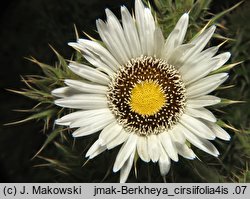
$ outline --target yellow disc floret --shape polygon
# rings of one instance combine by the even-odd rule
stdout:
[[[164,105],[166,99],[161,87],[157,82],[153,81],[143,81],[145,82],[138,83],[135,85],[131,92],[130,104],[131,110],[141,115],[148,116],[153,115],[159,111]]]

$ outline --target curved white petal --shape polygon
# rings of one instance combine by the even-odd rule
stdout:
[[[193,40],[190,43],[194,44],[195,46],[192,48],[185,54],[184,59],[186,61],[193,59],[193,58],[196,54],[201,52],[207,44],[213,35],[216,28],[215,26],[211,26],[211,27],[204,31]]]
[[[97,54],[94,53],[90,50],[86,48],[83,48],[81,44],[73,42],[69,42],[68,45],[81,52],[82,52],[83,57],[90,63],[95,67],[102,71],[106,73],[111,77],[114,75],[114,70],[102,60],[102,57]]]
[[[154,35],[154,55],[159,58],[163,58],[162,53],[163,53],[164,45],[164,37],[162,32],[160,28],[158,26],[155,30]]]
[[[138,138],[137,145],[137,151],[139,156],[143,161],[148,162],[150,161],[150,159],[148,151],[147,137],[143,136],[139,136]]]
[[[99,136],[100,143],[101,145],[105,145],[111,141],[112,140],[119,135],[123,128],[120,124],[117,123],[117,121],[114,121],[114,122],[110,124],[102,130],[102,131]]]
[[[89,149],[86,154],[85,157],[89,157],[87,158],[91,159],[95,157],[107,149],[106,148],[105,146],[101,146],[99,142],[99,140],[97,140]]]
[[[211,111],[207,110],[207,109],[202,107],[200,108],[194,108],[186,107],[185,112],[188,115],[193,116],[191,117],[201,118],[211,122],[216,122],[217,120],[216,118]]]
[[[194,59],[196,63],[198,63],[205,59],[209,59],[213,57],[218,51],[219,50],[219,46],[213,46],[209,48],[208,48],[201,52],[197,54],[196,55],[193,59]],[[215,58],[217,58],[216,56]]]
[[[184,144],[186,140],[185,136],[183,135],[179,125],[177,124],[176,124],[171,131],[170,133],[169,131],[169,133],[171,137],[173,142],[178,142],[176,143]]]
[[[171,163],[170,159],[166,152],[163,148],[164,147],[160,146],[160,155],[159,160],[158,162],[161,175],[164,176],[168,173],[170,169]]]
[[[70,70],[81,77],[90,81],[106,85],[108,85],[110,81],[110,78],[106,75],[98,70],[86,65],[78,63],[72,62],[71,64],[70,62],[69,66],[68,66]]]
[[[173,160],[177,162],[178,160],[178,155],[177,150],[175,144],[172,140],[169,132],[162,132],[164,133],[160,133],[158,136],[164,149],[165,149],[169,157]]]
[[[145,8],[141,0],[136,0],[135,3],[135,15],[138,31],[142,52],[145,55],[153,55],[151,49],[152,51],[152,43],[154,40],[155,22],[149,8]]]
[[[113,167],[113,171],[116,172],[121,169],[124,164],[126,161],[134,151],[136,147],[137,139],[137,135],[131,133],[128,138],[127,140],[122,146],[117,156]]]
[[[147,137],[147,141],[148,153],[150,158],[153,162],[157,162],[159,159],[160,154],[159,147],[160,143],[157,135],[151,135]]]
[[[211,95],[206,95],[202,96],[190,99],[187,99],[187,107],[194,108],[199,108],[207,106],[209,106],[217,104],[221,102],[221,99],[218,97]]]
[[[95,109],[106,108],[108,107],[107,103],[107,99],[106,96],[102,95],[92,94],[78,94],[72,96],[60,99],[55,100],[54,103],[59,106],[63,107],[81,109]]]
[[[90,125],[94,125],[96,123],[100,122],[102,120],[108,120],[112,119],[115,120],[115,118],[113,114],[112,114],[110,110],[107,110],[103,109],[104,111],[99,113],[99,114],[94,116],[88,117],[83,117],[79,118],[76,120],[71,122],[70,124],[70,128],[76,128]]]
[[[176,143],[176,147],[177,149],[179,154],[185,158],[189,159],[193,159],[197,157],[196,156],[192,149],[191,149],[185,144]]]
[[[120,183],[125,183],[128,177],[133,164],[135,153],[136,150],[134,148],[134,150],[131,154],[127,161],[125,162],[120,171]]]
[[[78,42],[81,46],[82,44],[82,50],[84,51],[86,49],[93,53],[94,54],[98,55],[102,61],[115,71],[119,68],[120,64],[117,61],[108,50],[98,43],[97,42],[85,39],[79,39]]]
[[[126,141],[129,137],[130,134],[126,132],[123,130],[118,134],[118,136],[113,139],[108,143],[107,142],[106,146],[109,150],[121,144]]]
[[[110,34],[112,38],[116,43],[117,46],[118,44],[120,51],[120,53],[122,53],[124,58],[129,59],[132,57],[131,54],[128,44],[125,37],[124,32],[121,25],[119,21],[116,17],[109,9],[105,9],[107,17],[107,24],[109,31]]]
[[[228,78],[228,74],[226,73],[219,73],[221,74],[216,74],[216,77],[215,75],[209,76],[205,78],[201,79],[198,81],[187,87],[186,93],[188,98],[195,98],[200,96],[205,95],[213,91],[220,85]],[[204,84],[205,81],[208,84]]]
[[[172,53],[175,48],[182,44],[187,30],[189,20],[189,16],[188,13],[184,13],[186,14],[183,14],[177,23],[175,27],[168,37],[165,44],[165,48],[164,51],[166,55],[165,56],[166,59],[168,60],[170,54]]]
[[[111,77],[113,77],[115,73],[115,71],[111,68],[103,61],[101,56],[98,55],[93,53],[87,49],[86,49],[83,54],[83,57],[90,63],[98,69],[106,73]]]
[[[52,90],[51,94],[56,97],[62,97],[60,98],[64,97],[68,97],[76,94],[79,94],[79,91],[76,90],[69,87],[63,87],[59,88]]]
[[[86,136],[97,132],[101,130],[109,124],[114,121],[114,118],[112,117],[108,117],[95,123],[87,126],[82,126],[84,127],[79,128],[75,131],[73,132],[73,136],[76,137]]]
[[[166,56],[162,55],[163,58],[167,61],[168,61],[168,63],[174,66],[178,69],[184,64],[184,60],[182,59],[185,53],[195,45],[193,44],[182,44],[184,45],[180,45],[173,50],[172,52],[166,53],[168,55],[168,59]]]
[[[229,141],[231,138],[231,136],[222,128],[218,125],[214,123],[208,122],[207,123],[207,124],[215,134],[216,136],[217,137],[223,140]]]
[[[207,140],[196,136],[183,126],[182,128],[182,132],[185,136],[188,141],[195,146],[209,154],[214,155],[212,156],[218,157],[219,153],[218,151],[212,143]]]
[[[183,52],[181,57],[179,57],[175,58],[179,61],[179,66],[177,67],[181,67],[180,71],[184,74],[190,70],[193,70],[194,66],[201,67],[203,67],[204,63],[209,62],[214,55],[215,55],[219,48],[218,46],[212,47],[209,48],[201,52],[196,54],[192,59],[187,60],[183,59],[186,57],[184,56],[192,47],[196,46],[195,45],[191,43],[186,45],[191,47],[184,50],[186,51]],[[214,58],[218,60],[218,64],[220,59],[221,58],[216,57]],[[212,68],[211,70],[213,70]]]
[[[110,27],[101,20],[100,19],[96,21],[96,26],[99,34],[102,40],[105,44],[108,49],[112,54],[115,58],[121,65],[127,62],[128,60],[123,50],[120,45],[117,45],[116,40],[115,41],[113,37],[112,39],[113,34],[112,33],[111,27]]]
[[[132,58],[134,58],[139,56],[142,54],[140,42],[137,30],[135,24],[134,20],[129,12],[125,6],[122,6],[121,9],[122,21],[124,32],[124,34],[128,43],[129,47],[130,50],[132,54]]]
[[[184,114],[183,114],[180,119],[180,123],[184,126],[190,131],[198,136],[202,138],[211,140],[215,139],[216,136],[214,134],[204,123],[197,119],[188,115]]]
[[[108,89],[108,87],[106,86],[104,86],[96,84],[88,83],[76,80],[68,79],[64,80],[65,84],[72,88],[85,93],[102,94],[106,94]]]
[[[212,69],[215,70],[219,68],[225,64],[230,58],[231,57],[231,53],[229,52],[224,52],[226,53],[222,53],[216,56],[215,57],[215,58],[219,58],[219,63],[218,61],[217,65]]]
[[[146,27],[146,34],[147,50],[147,55],[152,56],[156,55],[155,54],[154,50],[155,48],[154,38],[155,36],[155,22],[150,9],[149,8],[145,8],[145,13],[146,25],[145,29]]]
[[[184,13],[179,20],[176,25],[174,29],[179,30],[179,33],[177,37],[175,38],[171,38],[175,40],[174,44],[174,48],[175,47],[183,43],[185,35],[186,35],[186,32],[188,27],[189,19],[189,15],[188,13]]]
[[[213,70],[214,66],[218,64],[220,60],[218,59],[220,58],[213,58],[209,59],[206,59],[202,62],[194,64],[194,66],[191,62],[191,66],[186,67],[186,66],[181,67],[179,70],[179,71],[182,76],[182,78],[186,85],[190,84],[204,77],[210,73]]]
[[[69,125],[73,122],[79,119],[84,118],[88,118],[92,117],[97,116],[100,114],[109,112],[111,111],[107,108],[105,108],[103,109],[86,110],[84,111],[77,111],[66,115],[56,120],[56,124],[63,125]]]

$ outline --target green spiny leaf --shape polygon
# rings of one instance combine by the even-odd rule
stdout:
[[[220,68],[216,70],[211,72],[210,75],[220,73],[226,72],[238,65],[241,65],[239,64],[243,63],[243,61],[241,61],[236,63],[230,64],[225,65]]]
[[[43,145],[33,157],[32,159],[34,158],[39,154],[40,154],[43,149],[57,137],[63,130],[63,128],[61,127],[57,127],[57,129],[56,129],[48,135],[48,136],[46,140]]]
[[[27,122],[32,120],[36,120],[45,119],[51,115],[57,114],[55,113],[57,112],[53,109],[49,109],[49,110],[42,111],[32,115],[25,119],[19,121],[13,122],[6,124],[7,125],[13,125],[22,123]]]

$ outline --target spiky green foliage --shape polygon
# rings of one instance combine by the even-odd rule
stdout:
[[[193,0],[175,0],[177,1],[171,0],[154,0],[155,6],[156,5],[157,9],[155,13],[157,17],[159,25],[160,25],[165,37],[167,37],[174,27],[174,26],[182,14],[186,12],[190,12],[190,30],[187,35],[186,39],[188,39],[188,40],[194,36],[193,34],[199,32],[204,22],[198,19],[201,19],[208,15],[207,11],[211,2],[211,0],[201,0],[197,1]]]
[[[230,78],[226,86],[217,89],[216,95],[224,98],[220,104],[214,108],[213,112],[219,118],[223,118],[223,121],[219,119],[218,124],[229,131],[233,139],[229,142],[215,140],[214,143],[222,154],[219,158],[215,158],[199,150],[194,149],[199,159],[192,161],[181,158],[178,163],[173,163],[169,175],[164,179],[161,178],[157,165],[152,163],[146,164],[140,160],[135,160],[135,168],[129,177],[128,182],[236,182],[249,182],[249,173],[248,166],[250,162],[250,147],[249,128],[249,113],[243,114],[239,106],[247,107],[246,103],[242,103],[242,105],[232,106],[233,104],[245,101],[250,98],[248,89],[250,85],[249,77],[250,69],[247,70],[247,64],[242,64],[241,61],[245,60],[248,54],[246,40],[249,41],[247,32],[249,28],[240,33],[240,38],[235,40],[228,38],[235,38],[236,31],[241,27],[232,25],[231,29],[234,34],[226,34],[225,24],[220,23],[221,17],[228,13],[240,4],[237,4],[231,8],[213,16],[209,11],[211,0],[154,0],[154,8],[150,7],[166,37],[170,33],[180,16],[185,12],[190,12],[190,27],[188,31],[186,39],[189,40],[199,31],[203,31],[202,27],[214,24],[221,27],[216,36],[219,43],[232,52],[233,56],[231,63],[213,72],[214,73],[222,72],[232,70]],[[34,157],[41,159],[41,164],[36,165],[36,167],[48,167],[58,174],[54,176],[53,181],[66,182],[118,182],[118,175],[112,173],[112,166],[118,149],[114,149],[98,156],[95,160],[89,160],[84,159],[84,155],[96,138],[96,135],[75,140],[71,137],[71,131],[65,128],[54,126],[54,120],[62,115],[67,114],[67,110],[57,107],[53,104],[54,99],[51,94],[52,89],[64,86],[63,80],[68,78],[75,79],[79,79],[67,67],[67,62],[59,53],[54,50],[57,56],[58,60],[57,64],[51,66],[40,62],[33,58],[29,59],[40,67],[43,73],[42,76],[31,75],[23,78],[26,88],[15,92],[37,101],[37,105],[30,110],[31,115],[20,122],[31,120],[43,120],[47,138],[44,144]],[[82,56],[76,52],[72,59],[75,61],[84,62]],[[218,33],[223,32],[224,37]],[[226,44],[224,41],[231,41]],[[234,21],[233,16],[230,20]]]

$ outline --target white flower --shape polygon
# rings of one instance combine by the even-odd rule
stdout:
[[[230,136],[220,127],[216,123],[216,117],[205,107],[220,103],[220,98],[208,94],[214,90],[227,79],[228,73],[221,73],[210,75],[210,73],[223,65],[230,57],[229,51],[215,56],[219,47],[217,46],[203,50],[215,31],[214,25],[201,33],[189,43],[183,44],[184,39],[188,25],[189,15],[186,13],[182,15],[171,34],[165,40],[151,13],[150,9],[145,7],[140,0],[135,0],[135,16],[131,15],[125,6],[121,7],[122,24],[110,10],[106,9],[107,21],[97,20],[97,29],[104,45],[96,41],[80,39],[75,43],[68,44],[82,53],[84,57],[93,67],[74,62],[69,63],[69,68],[76,74],[82,77],[82,81],[69,79],[65,80],[66,87],[55,89],[52,94],[62,99],[55,100],[56,105],[80,110],[64,116],[55,122],[59,125],[66,125],[72,128],[78,128],[73,132],[74,137],[86,136],[101,131],[98,139],[87,152],[86,157],[91,159],[103,152],[122,144],[113,167],[114,172],[120,171],[120,181],[125,182],[130,172],[136,152],[144,162],[158,162],[161,174],[166,175],[170,168],[171,160],[178,162],[178,154],[188,159],[194,159],[196,156],[191,148],[187,145],[188,142],[208,153],[217,157],[220,153],[209,140],[213,140],[217,137],[224,140],[229,140]]]

